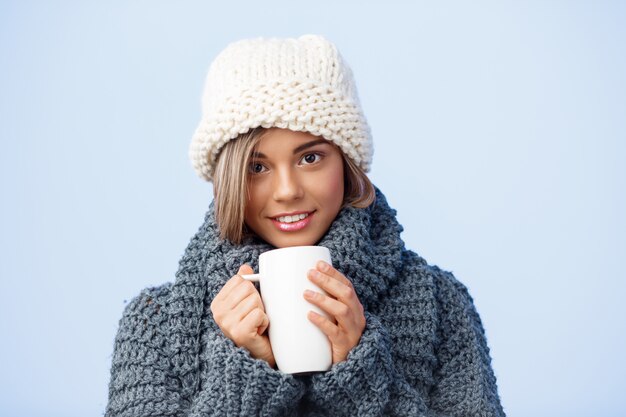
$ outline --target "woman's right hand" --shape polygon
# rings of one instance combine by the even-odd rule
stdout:
[[[238,346],[246,348],[251,354],[255,358],[267,361],[271,368],[275,368],[275,361],[269,339],[265,332],[270,323],[265,311],[261,298],[253,283],[242,278],[239,274],[252,274],[254,270],[249,266],[244,264],[239,269],[238,273],[229,280],[222,288],[211,303],[211,309],[214,319],[224,334]]]

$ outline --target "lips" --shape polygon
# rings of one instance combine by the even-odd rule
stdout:
[[[288,232],[298,231],[303,229],[310,223],[315,211],[311,212],[305,212],[283,213],[270,219],[275,226],[276,226],[278,230]]]

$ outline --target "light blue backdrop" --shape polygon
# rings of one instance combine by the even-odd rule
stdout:
[[[624,416],[623,390],[626,385],[624,292],[625,223],[626,8],[621,1],[466,1],[398,2],[329,1],[201,2],[125,1],[27,2],[0,2],[0,112],[1,154],[0,277],[0,416],[56,417],[100,416],[105,408],[113,341],[125,303],[145,287],[173,280],[179,257],[202,221],[212,195],[211,186],[197,178],[188,160],[187,147],[200,115],[200,95],[209,63],[229,42],[248,37],[323,34],[336,44],[354,71],[363,106],[374,133],[375,155],[371,177],[398,211],[407,245],[438,267],[450,270],[469,287],[485,325],[503,405],[509,416]]]

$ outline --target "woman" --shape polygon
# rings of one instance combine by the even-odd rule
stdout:
[[[214,183],[214,199],[197,234],[192,239],[181,259],[175,282],[146,289],[125,308],[115,343],[106,416],[296,415],[365,416],[396,415],[503,416],[483,327],[466,287],[450,273],[429,265],[417,254],[405,248],[400,236],[402,228],[381,192],[366,179],[372,155],[371,135],[360,106],[350,69],[330,41],[310,34],[296,39],[254,39],[235,42],[219,54],[209,69],[203,102],[203,118],[191,142],[190,157],[199,176]],[[327,335],[332,345],[333,367],[327,372],[304,376],[285,374],[277,370],[267,332],[269,324],[257,287],[239,276],[257,269],[258,254],[274,248],[298,245],[320,245],[330,248],[334,267],[321,263],[308,274],[310,279],[328,292],[301,295],[328,313],[331,320],[310,312],[309,319]]]

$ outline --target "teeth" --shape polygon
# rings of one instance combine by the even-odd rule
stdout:
[[[309,214],[303,213],[302,214],[290,216],[282,216],[275,219],[279,221],[279,222],[284,223],[290,223],[301,220],[309,216],[307,215]]]

